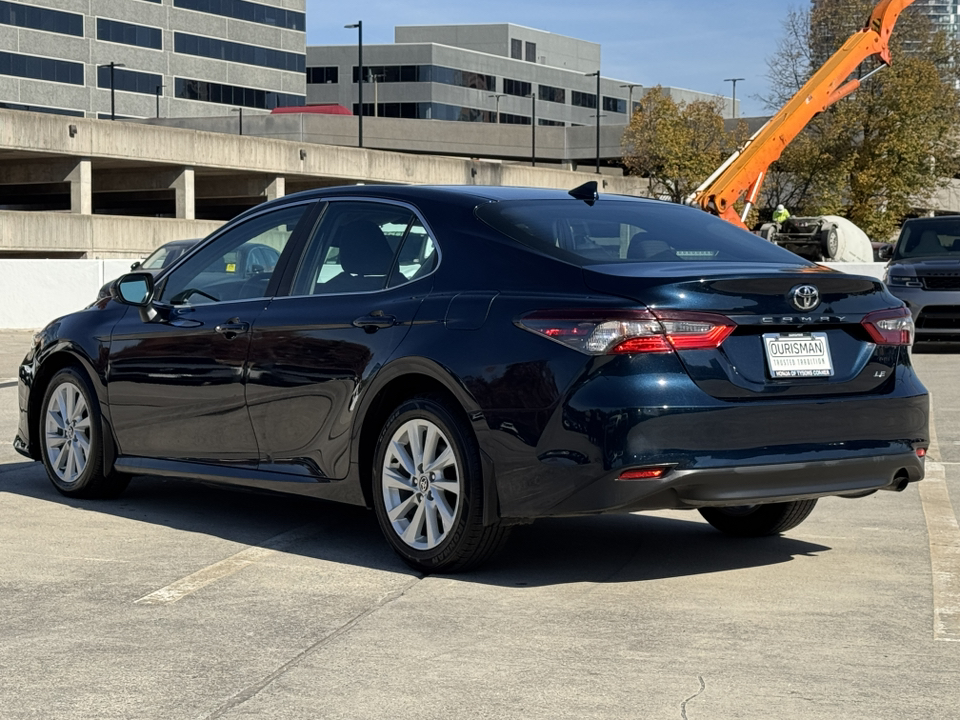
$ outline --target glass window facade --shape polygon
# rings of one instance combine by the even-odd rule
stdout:
[[[538,125],[545,126],[553,126],[562,127],[566,125],[563,121],[558,121],[540,118],[538,118]]]
[[[177,77],[175,81],[175,97],[183,99],[204,101],[229,105],[262,109],[271,109],[278,107],[303,106],[305,102],[304,96],[223,84]]]
[[[536,49],[536,44],[531,42],[525,42],[525,60],[529,62],[537,62]]]
[[[162,75],[135,71],[117,67],[113,69],[114,75],[114,90],[147,94],[155,94],[157,86],[162,85],[163,81]],[[98,87],[109,89],[111,85],[111,68],[102,66],[97,68],[97,79]]]
[[[457,106],[440,103],[422,102],[402,102],[400,103],[378,103],[377,108],[377,115],[381,117],[388,117],[418,119],[434,119],[451,121],[496,123],[496,112],[474,108]],[[373,103],[363,103],[364,115],[369,117],[374,116],[374,108]],[[359,105],[354,102],[352,110],[355,116],[359,113]]]
[[[530,82],[514,80],[512,79],[504,78],[503,83],[503,92],[506,94],[525,97],[531,94],[532,86]]]
[[[571,105],[593,109],[597,109],[597,97],[595,94],[572,91],[571,94]]]
[[[2,1],[0,5],[0,24],[8,25],[82,37],[84,33],[83,22],[83,15],[27,5],[19,3]]]
[[[401,65],[381,66],[365,65],[364,70],[367,82],[372,82],[374,77],[378,83],[414,82],[437,83],[472,88],[481,90],[496,91],[496,77],[489,75],[440,66],[426,65]],[[352,66],[352,82],[357,84],[359,77],[359,66]]]
[[[7,109],[27,111],[78,117],[84,117],[84,112],[81,111],[47,107],[0,102],[0,108]]]
[[[65,83],[77,85],[84,85],[84,67],[82,63],[72,62],[6,52],[0,52],[0,74],[18,77]]]
[[[202,12],[299,31],[305,31],[305,13],[293,11],[243,0],[174,0],[175,7]]]
[[[521,40],[517,39],[511,39],[511,51],[510,58],[515,59],[521,60],[523,57],[523,45]]]
[[[306,55],[228,41],[209,37],[192,35],[183,33],[174,33],[174,52],[227,61],[296,72],[306,72]]]
[[[160,50],[162,46],[162,31],[158,28],[143,26],[101,18],[97,18],[97,39],[107,41]]]
[[[531,125],[531,118],[527,116],[518,115],[507,113],[500,113],[500,123],[505,124],[510,124]]]
[[[565,89],[540,84],[538,87],[539,99],[550,102],[565,104],[566,100],[566,93]]]
[[[624,115],[627,111],[627,101],[623,99],[604,96],[603,99],[603,110],[609,112],[623,113]]]
[[[338,84],[339,67],[335,66],[329,66],[325,67],[307,67],[307,84]]]

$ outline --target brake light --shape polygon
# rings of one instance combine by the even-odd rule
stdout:
[[[656,353],[671,352],[675,350],[710,349],[718,347],[735,329],[734,323],[725,317],[706,313],[636,310],[549,310],[530,313],[522,317],[517,324],[524,329],[537,333],[589,355]]]
[[[866,316],[861,322],[875,343],[879,345],[898,346],[911,346],[914,340],[915,332],[915,326],[910,312],[906,307],[874,312]]]

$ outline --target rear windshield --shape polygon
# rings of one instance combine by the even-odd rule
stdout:
[[[810,264],[794,254],[699,209],[665,202],[601,199],[592,204],[572,198],[568,200],[534,200],[494,202],[480,206],[476,212],[481,220],[511,238],[555,257],[580,265],[605,264],[623,262],[734,262]]]
[[[915,222],[907,221],[904,225],[893,256],[894,259],[946,255],[960,256],[960,216],[953,216],[935,220],[926,220]]]

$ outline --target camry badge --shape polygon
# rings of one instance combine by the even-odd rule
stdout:
[[[800,285],[792,289],[789,295],[790,299],[795,307],[800,310],[806,312],[813,310],[820,304],[820,298],[818,289],[812,285]]]

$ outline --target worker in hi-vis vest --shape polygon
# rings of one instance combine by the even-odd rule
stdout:
[[[779,204],[773,214],[773,221],[777,223],[782,223],[791,216],[790,214],[783,204]]]

